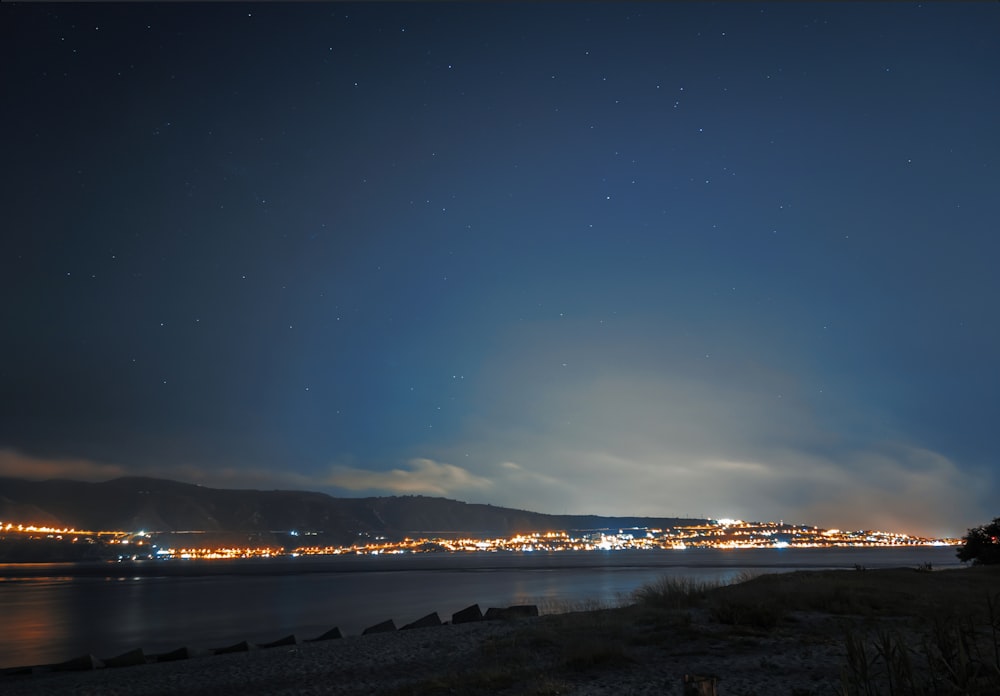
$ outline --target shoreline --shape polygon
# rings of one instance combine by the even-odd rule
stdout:
[[[41,692],[52,694],[123,694],[136,695],[214,693],[299,693],[314,681],[321,684],[319,693],[330,694],[376,693],[401,681],[434,671],[432,665],[444,665],[462,659],[465,653],[476,650],[477,641],[505,635],[515,628],[512,624],[487,622],[347,637],[326,641],[268,648],[252,647],[244,652],[198,655],[181,660],[81,671],[0,676],[0,690],[7,696],[27,696]],[[428,662],[427,668],[419,668],[420,662]],[[335,675],[339,684],[328,681]]]
[[[192,577],[238,575],[255,576],[339,573],[447,570],[451,571],[530,570],[535,569],[644,568],[669,570],[679,568],[706,569],[742,568],[809,569],[853,569],[861,559],[870,567],[890,567],[901,564],[892,554],[926,555],[942,567],[960,567],[952,546],[886,546],[882,547],[828,547],[720,549],[711,548],[544,552],[440,552],[373,556],[360,554],[313,557],[289,557],[208,560],[204,559],[180,559],[28,563],[0,563],[0,579],[100,577]],[[763,555],[773,558],[748,562],[748,557]]]
[[[896,565],[913,567],[956,560],[950,549],[932,548],[902,554],[875,548],[864,554],[794,549],[772,550],[767,553],[745,550],[702,552],[621,552],[566,554],[474,555],[436,555],[432,557],[352,557],[346,573],[341,559],[319,565],[317,573],[273,574],[270,570],[297,569],[299,564],[249,563],[252,573],[227,572],[209,576],[186,572],[192,567],[185,562],[173,567],[183,574],[171,577],[138,577],[113,563],[112,574],[102,565],[90,577],[68,576],[58,571],[49,579],[28,578],[0,581],[0,615],[5,615],[7,630],[0,640],[0,668],[55,663],[90,652],[102,659],[140,648],[149,653],[161,653],[184,645],[206,649],[246,640],[260,644],[293,633],[308,639],[338,625],[343,634],[356,634],[377,621],[390,618],[402,624],[435,611],[445,618],[476,601],[483,607],[536,603],[543,615],[583,608],[621,606],[637,588],[668,575],[727,584],[747,575],[812,568]],[[213,571],[239,570],[226,561],[211,562]],[[21,568],[28,576],[38,576],[37,569]],[[173,564],[169,561],[153,566],[157,571]]]
[[[455,693],[488,694],[681,694],[684,674],[716,675],[719,696],[750,696],[757,693],[828,694],[840,687],[849,667],[848,635],[870,642],[879,630],[898,637],[917,657],[934,617],[968,616],[970,622],[983,620],[983,598],[1000,587],[1000,567],[931,571],[907,568],[862,571],[807,571],[759,576],[736,585],[700,590],[696,583],[666,583],[633,606],[502,621],[488,621],[382,633],[185,660],[78,672],[0,677],[0,690],[10,696],[44,693],[85,695],[166,696],[173,694],[311,694],[333,696]]]
[[[765,688],[777,693],[813,693],[812,688],[835,685],[839,677],[838,662],[844,655],[835,645],[820,645],[792,652],[785,648],[789,642],[771,638],[735,648],[705,617],[697,617],[694,627],[708,632],[696,640],[689,635],[692,627],[670,627],[682,648],[663,650],[655,646],[636,646],[625,651],[615,635],[612,623],[606,623],[600,612],[585,612],[573,617],[584,622],[583,631],[565,630],[555,616],[509,622],[492,621],[347,637],[337,640],[227,654],[193,657],[186,660],[74,672],[49,673],[0,678],[0,688],[6,696],[29,696],[39,693],[80,696],[166,696],[192,694],[358,696],[448,693],[473,694],[573,694],[580,696],[632,694],[680,694],[685,674],[719,676],[719,693],[728,696],[750,696]],[[549,653],[563,638],[571,642],[555,648],[560,663],[553,670]]]

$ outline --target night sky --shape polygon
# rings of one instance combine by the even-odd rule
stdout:
[[[999,515],[1000,329],[1000,3],[614,3],[0,5],[1,236],[0,474],[102,480],[122,475],[153,475],[222,487],[311,489],[342,496],[424,494],[547,512],[731,517],[954,535]]]

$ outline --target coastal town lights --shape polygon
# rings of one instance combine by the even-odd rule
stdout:
[[[396,542],[377,535],[371,541],[341,546],[316,544],[297,546],[268,544],[243,545],[155,544],[158,533],[144,530],[138,532],[114,531],[91,532],[33,524],[0,522],[0,533],[35,540],[49,539],[62,541],[64,536],[72,536],[72,541],[132,548],[118,555],[119,560],[162,559],[200,559],[204,560],[339,555],[388,555],[425,553],[556,552],[573,551],[666,550],[683,551],[687,549],[710,548],[733,550],[770,548],[897,547],[959,545],[959,539],[930,539],[876,530],[846,531],[774,522],[750,522],[722,517],[714,522],[665,528],[633,528],[612,530],[523,532],[504,538],[406,538]],[[320,531],[271,532],[297,539],[303,536],[318,536]]]

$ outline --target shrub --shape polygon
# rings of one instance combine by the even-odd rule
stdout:
[[[668,575],[641,587],[634,591],[633,596],[634,601],[642,606],[677,609],[695,606],[703,601],[710,591],[719,587],[719,583],[715,582],[670,576]]]
[[[957,548],[957,557],[964,562],[971,561],[975,565],[987,565],[1000,564],[1000,516],[989,524],[969,529],[967,534],[962,538],[963,544]]]

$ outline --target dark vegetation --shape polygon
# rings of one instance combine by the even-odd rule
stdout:
[[[991,523],[970,529],[962,539],[963,543],[957,550],[958,559],[966,563],[970,561],[975,565],[989,565],[1000,564],[1000,517],[994,519]]]

